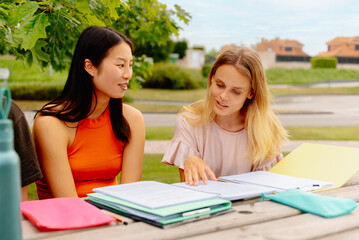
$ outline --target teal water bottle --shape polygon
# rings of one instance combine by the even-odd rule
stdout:
[[[10,90],[5,87],[1,87],[0,90],[0,161],[0,229],[1,239],[7,239],[12,240],[21,239],[21,222],[20,201],[21,197],[20,172],[20,165],[19,158],[14,149],[14,133],[12,123],[13,122],[7,118],[11,107],[11,97]]]

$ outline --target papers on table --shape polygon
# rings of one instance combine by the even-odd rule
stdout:
[[[264,186],[274,188],[278,190],[278,191],[282,191],[292,189],[299,189],[307,191],[311,191],[332,186],[334,184],[327,182],[317,180],[302,178],[295,177],[264,171],[255,171],[257,172],[252,172],[236,175],[226,176],[218,178],[221,180],[237,183],[243,183]]]
[[[110,196],[145,207],[152,209],[197,201],[210,199],[219,197],[218,195],[213,193],[193,192],[192,190],[175,188],[169,184],[153,181],[144,181],[128,184],[124,184],[92,189],[93,191],[99,193]]]
[[[158,226],[162,226],[209,214],[213,214],[230,209],[230,200],[236,200],[258,196],[265,194],[284,191],[290,189],[301,189],[307,191],[316,191],[340,187],[359,170],[359,149],[328,145],[306,143],[301,145],[273,167],[269,172],[261,171],[247,173],[236,175],[220,177],[221,181],[211,181],[206,185],[201,182],[198,186],[190,186],[183,183],[177,183],[172,185],[155,182],[141,182],[94,189],[95,193],[89,195],[90,202],[98,206],[105,207],[111,210]]]
[[[264,194],[279,192],[290,189],[301,189],[306,191],[310,191],[318,189],[332,186],[332,183],[309,179],[299,178],[263,171],[257,171],[236,175],[226,176],[218,178],[222,181],[209,181],[207,185],[200,181],[198,186],[192,186],[185,183],[176,183],[171,185],[208,193],[218,194],[221,198],[233,201],[248,198],[259,196],[263,193]]]
[[[241,184],[236,184],[227,182],[217,181],[208,181],[208,184],[204,184],[203,181],[200,181],[198,186],[190,185],[183,182],[179,183],[172,184],[172,185],[189,189],[210,193],[218,194],[221,198],[233,201],[236,200],[253,197],[260,196],[262,192],[266,194],[275,192],[280,190],[275,188],[258,185],[248,184],[243,183]]]
[[[162,227],[181,222],[195,219],[200,217],[213,215],[231,209],[231,202],[227,200],[219,198],[217,194],[201,192],[174,186],[169,184],[161,183],[153,181],[144,181],[138,182],[99,188],[94,189],[95,193],[88,194],[88,198],[89,202],[96,206],[121,214],[134,219],[143,221],[159,227]]]

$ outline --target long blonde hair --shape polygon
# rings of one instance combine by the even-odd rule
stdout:
[[[250,79],[251,83],[251,88],[255,95],[252,99],[247,99],[242,108],[246,114],[244,123],[248,133],[248,141],[251,152],[250,158],[253,164],[259,163],[266,159],[274,156],[280,153],[282,145],[289,140],[287,132],[283,127],[279,120],[275,115],[270,106],[271,101],[271,97],[266,78],[265,72],[262,63],[258,54],[250,49],[242,47],[236,47],[227,50],[221,53],[214,64],[211,70],[208,78],[206,99],[194,103],[188,106],[182,108],[181,112],[196,113],[197,119],[183,114],[190,124],[197,125],[205,124],[214,119],[215,114],[212,107],[212,101],[210,95],[210,91],[211,81],[217,70],[221,66],[225,64],[229,64],[233,66],[239,71]]]

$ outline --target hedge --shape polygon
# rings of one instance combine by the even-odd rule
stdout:
[[[203,77],[208,78],[209,75],[212,67],[214,65],[212,64],[206,64],[202,66],[201,72]]]
[[[331,68],[336,69],[338,60],[334,57],[313,57],[312,59],[311,57],[312,68]]]
[[[154,65],[151,76],[141,85],[146,88],[169,89],[196,89],[202,87],[203,84],[200,82],[203,80],[201,75],[199,71],[197,72],[200,74],[195,74],[194,71],[188,70],[174,64],[168,63],[159,63]]]

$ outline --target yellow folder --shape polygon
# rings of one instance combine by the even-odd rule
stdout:
[[[359,171],[359,148],[337,146],[320,144],[303,143],[284,158],[271,169],[268,171],[275,173],[291,176],[305,178],[314,179],[333,183],[333,186],[320,190],[326,190],[340,187],[344,184],[354,175]]]

